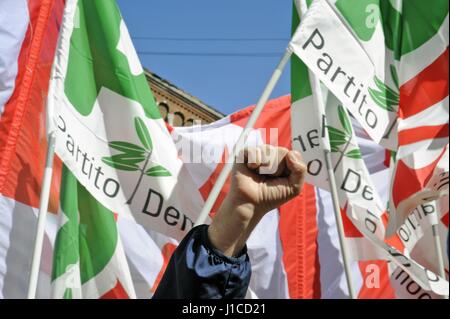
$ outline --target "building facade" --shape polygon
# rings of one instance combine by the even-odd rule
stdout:
[[[168,81],[145,69],[145,74],[148,82],[164,120],[173,126],[189,126],[199,122],[203,124],[214,122],[224,117],[225,115],[204,103],[204,102],[177,87]]]

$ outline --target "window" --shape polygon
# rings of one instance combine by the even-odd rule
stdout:
[[[169,107],[166,102],[162,102],[158,105],[160,113],[162,117],[166,122],[167,120],[167,116],[169,113]]]
[[[173,126],[177,127],[178,126],[184,126],[185,119],[184,115],[180,112],[176,112],[174,113]]]

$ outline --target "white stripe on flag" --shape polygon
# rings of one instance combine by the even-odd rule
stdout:
[[[0,84],[0,115],[3,113],[4,107],[14,91],[16,78],[18,71],[18,60],[23,41],[29,24],[29,16],[27,2],[26,0],[1,0],[0,3]]]

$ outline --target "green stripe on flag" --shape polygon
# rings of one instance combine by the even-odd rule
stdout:
[[[52,275],[52,281],[59,277],[67,271],[69,266],[76,264],[79,260],[79,255],[78,212],[77,189],[77,181],[71,172],[63,165],[60,194],[60,202],[62,214],[61,218],[62,220],[67,219],[67,220],[58,231],[55,242]]]
[[[292,103],[306,97],[312,95],[312,90],[309,81],[308,69],[306,65],[299,59],[297,55],[293,54],[291,58],[291,95]],[[292,33],[293,35],[298,26],[300,22],[299,14],[297,11],[295,4],[294,3],[292,13]],[[307,1],[308,7],[312,1],[312,0]]]
[[[335,4],[336,7],[359,38],[361,41],[370,41],[376,29],[377,22],[381,22],[385,38],[385,44],[390,50],[394,52],[395,59],[399,60],[402,56],[415,50],[432,38],[438,31],[441,27],[448,13],[448,0],[436,0],[431,3],[425,0],[403,0],[400,12],[392,6],[392,1],[388,0],[338,0]]]
[[[74,27],[70,43],[69,61],[65,83],[65,92],[71,102],[80,114],[86,116],[90,114],[101,88],[105,87],[117,93],[140,103],[144,109],[146,115],[150,118],[157,119],[161,117],[143,72],[137,75],[132,74],[129,57],[118,49],[119,42],[126,45],[124,33],[125,28],[121,28],[122,17],[114,0],[93,1],[89,0],[78,0],[79,25]],[[135,49],[127,47],[127,49]]]
[[[335,5],[344,17],[360,39],[364,41],[369,41],[372,37],[376,29],[376,25],[377,25],[380,19],[379,0],[338,0]]]
[[[384,30],[387,42],[386,43],[387,47],[394,51],[397,60],[402,56],[415,50],[432,38],[439,30],[448,14],[448,0],[436,0],[431,3],[425,0],[408,0],[403,2],[402,11],[401,13],[395,10],[391,5],[390,1],[381,0],[381,10],[384,21]],[[391,34],[389,33],[398,26],[398,21],[400,21],[400,30]],[[401,18],[396,16],[401,14]],[[392,41],[390,44],[388,41]]]
[[[67,222],[63,224],[57,234],[55,244],[53,264],[52,281],[69,271],[69,267],[78,263],[80,264],[80,276],[81,284],[85,283],[93,278],[103,270],[111,260],[115,252],[118,241],[118,235],[117,228],[113,213],[98,202],[87,191],[76,179],[66,166],[63,166],[60,198],[62,214],[67,218]],[[72,292],[68,290],[73,287],[69,287],[65,291],[64,296],[71,296]]]
[[[81,281],[83,284],[95,276],[103,270],[112,258],[116,249],[118,238],[117,226],[112,212],[107,209],[92,197],[82,185],[78,183],[78,200],[80,219],[80,236],[79,240],[80,244],[80,259]]]

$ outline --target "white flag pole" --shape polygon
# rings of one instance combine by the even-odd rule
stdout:
[[[56,133],[51,122],[53,120],[51,116],[54,104],[54,99],[55,83],[54,79],[55,67],[55,62],[52,67],[52,68],[46,106],[47,134],[48,146],[43,178],[41,188],[37,227],[30,274],[27,298],[30,299],[35,299],[37,287],[42,250],[44,237],[46,220],[51,188],[51,182],[53,174],[54,153],[55,147]]]
[[[290,59],[292,52],[290,48],[288,47],[271,77],[255,107],[245,127],[233,149],[228,161],[225,164],[207,199],[199,216],[195,223],[195,226],[202,224],[204,224],[216,200],[232,169],[235,159],[245,144],[248,136],[261,113],[273,90],[280,78],[283,71]]]
[[[330,190],[338,234],[341,251],[343,260],[343,264],[349,295],[351,299],[355,299],[355,293],[353,288],[352,279],[350,268],[350,260],[345,240],[343,223],[341,213],[338,193],[331,157],[331,151],[328,134],[326,128],[326,116],[323,122],[323,132],[325,133],[322,139],[322,145],[324,152]],[[319,113],[325,115],[325,109],[319,79],[309,71],[309,75],[312,86],[313,97]]]
[[[36,299],[36,293],[40,266],[47,214],[50,195],[55,150],[56,134],[57,130],[53,122],[54,117],[56,82],[62,70],[57,68],[60,62],[61,56],[58,54],[61,49],[63,41],[66,45],[70,39],[70,35],[74,24],[74,20],[76,10],[77,0],[67,0],[64,9],[60,31],[57,43],[50,77],[50,81],[47,98],[46,109],[46,129],[48,142],[48,146],[40,196],[40,203],[38,215],[38,220],[34,247],[28,287],[27,299]]]
[[[27,299],[36,299],[36,294],[42,250],[45,230],[46,219],[50,195],[51,186],[51,182],[53,174],[54,152],[55,148],[56,132],[53,127],[52,123],[53,119],[51,114],[54,106],[55,81],[54,81],[56,69],[54,60],[52,68],[46,106],[47,135],[48,145],[44,173],[41,186],[40,201],[36,234],[31,267],[29,281]]]
[[[46,219],[50,194],[52,174],[53,174],[53,165],[55,142],[55,134],[53,131],[48,137],[48,147],[45,168],[40,197],[40,204],[38,216],[37,230],[32,260],[31,270],[29,280],[28,292],[27,299],[35,299],[39,272],[44,235]]]
[[[340,246],[342,254],[344,270],[348,289],[349,295],[351,299],[355,299],[355,293],[353,287],[351,274],[350,267],[350,260],[348,256],[348,252],[345,241],[344,236],[344,231],[342,217],[340,212],[340,208],[337,189],[335,179],[331,158],[331,154],[330,150],[324,150],[327,169],[331,194],[336,222],[339,238]]]
[[[324,154],[327,170],[329,184],[338,234],[341,251],[343,260],[343,264],[349,296],[351,299],[355,299],[355,293],[353,288],[352,279],[350,268],[350,261],[344,235],[343,223],[340,209],[339,198],[335,178],[331,157],[331,148],[329,143],[329,139],[326,127],[325,107],[319,80],[311,71],[308,71],[312,91],[315,104],[318,109],[318,113],[324,116],[324,121],[322,122],[324,135],[321,140],[322,147],[324,151]],[[295,0],[294,2],[300,18],[307,12],[307,6],[305,0]]]

